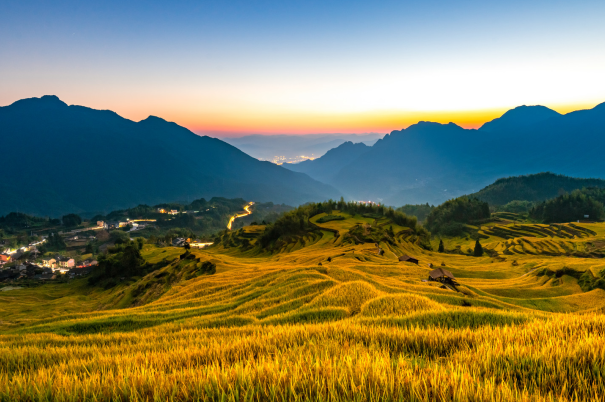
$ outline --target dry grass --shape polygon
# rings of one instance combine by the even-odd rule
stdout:
[[[605,356],[605,321],[601,315],[579,316],[569,315],[547,320],[532,318],[523,325],[488,325],[475,329],[361,324],[348,320],[333,323],[284,326],[201,329],[191,324],[171,324],[131,333],[83,335],[67,337],[47,334],[20,336],[3,336],[0,352],[0,400],[8,400],[270,400],[506,400],[561,401],[572,400],[603,400]]]
[[[362,308],[362,315],[378,317],[381,316],[400,316],[420,311],[443,311],[444,307],[438,303],[426,297],[414,294],[407,294],[387,295],[373,299],[364,304]]]

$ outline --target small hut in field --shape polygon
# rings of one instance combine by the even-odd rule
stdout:
[[[410,262],[418,265],[419,264],[419,260],[413,257],[405,255],[404,255],[400,257],[399,258],[399,262]]]
[[[458,286],[460,284],[456,280],[453,274],[449,271],[442,268],[437,268],[429,273],[429,281],[436,281],[448,285],[454,286]]]

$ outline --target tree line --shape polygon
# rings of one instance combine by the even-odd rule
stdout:
[[[529,216],[533,219],[546,223],[558,223],[569,222],[586,219],[595,220],[601,220],[605,218],[605,211],[604,207],[605,199],[605,189],[593,187],[574,191],[569,194],[564,194],[557,197],[538,204],[529,211]]]

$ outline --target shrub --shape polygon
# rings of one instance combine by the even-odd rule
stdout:
[[[315,222],[320,223],[325,223],[331,221],[338,220],[342,220],[346,219],[342,216],[336,215],[327,215],[320,218]]]

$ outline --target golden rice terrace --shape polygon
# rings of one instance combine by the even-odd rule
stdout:
[[[202,400],[246,401],[605,401],[605,292],[602,279],[605,275],[605,223],[538,225],[503,219],[472,228],[486,251],[482,257],[471,256],[475,240],[468,238],[444,238],[445,252],[427,251],[414,232],[383,217],[354,216],[336,211],[312,216],[313,231],[284,239],[269,251],[255,246],[265,227],[251,226],[229,233],[230,238],[212,248],[183,253],[183,249],[145,245],[141,253],[147,262],[163,267],[143,277],[126,280],[111,288],[90,287],[84,278],[73,282],[0,292],[0,401],[179,401]],[[450,287],[428,277],[436,267],[453,274],[458,285]],[[398,261],[402,255],[413,256],[419,264]],[[213,274],[206,270],[208,260],[217,267]],[[440,239],[431,239],[435,251]]]

